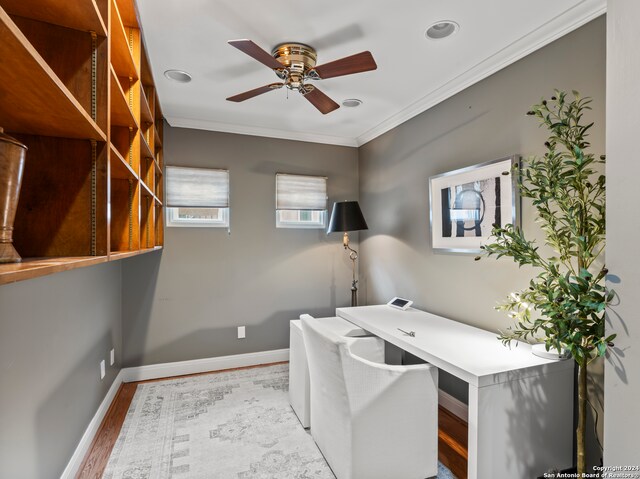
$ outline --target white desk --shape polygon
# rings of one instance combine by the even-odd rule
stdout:
[[[337,309],[337,315],[394,345],[469,383],[468,452],[468,479],[529,479],[541,475],[552,467],[566,468],[572,464],[573,424],[573,361],[552,361],[533,356],[529,345],[522,343],[509,349],[498,340],[496,334],[415,309],[404,311],[381,305]],[[415,338],[400,332],[398,328],[415,332]]]

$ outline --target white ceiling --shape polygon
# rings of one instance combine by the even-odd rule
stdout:
[[[606,0],[272,0],[137,0],[139,13],[165,117],[171,126],[185,127],[353,146],[361,145],[605,12]],[[279,89],[241,103],[227,102],[225,98],[278,80],[273,71],[227,44],[227,40],[249,38],[269,52],[278,42],[295,41],[309,44],[318,50],[318,65],[366,50],[371,51],[378,65],[375,71],[320,81],[314,84],[340,104],[346,98],[360,98],[364,104],[357,108],[343,108],[324,116],[297,93]],[[455,20],[461,28],[454,36],[439,41],[427,40],[423,34],[429,25],[439,20]],[[190,84],[180,84],[169,81],[161,73],[168,69],[186,70],[194,77]]]

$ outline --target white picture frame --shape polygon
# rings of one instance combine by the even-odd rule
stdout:
[[[476,254],[481,252],[481,246],[490,239],[493,225],[498,223],[503,227],[510,223],[519,226],[519,196],[514,172],[519,171],[520,156],[514,155],[509,157],[463,168],[429,177],[430,225],[431,246],[435,252]]]

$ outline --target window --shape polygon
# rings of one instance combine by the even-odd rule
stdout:
[[[167,166],[166,175],[167,226],[204,227],[229,227],[229,170],[220,170],[196,168],[176,167]]]
[[[327,208],[327,178],[323,177],[282,174],[276,174],[276,228],[316,228],[321,229],[326,226]]]

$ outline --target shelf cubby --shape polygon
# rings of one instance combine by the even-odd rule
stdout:
[[[152,150],[146,137],[146,135],[141,132],[140,136],[141,142],[141,152],[142,158],[148,158],[153,159],[154,155]]]
[[[111,241],[110,245],[111,249],[111,253],[119,251],[134,251],[140,248],[139,236],[140,226],[138,213],[140,200],[139,189],[139,184],[137,180],[113,179],[111,183],[111,229],[110,233]]]
[[[154,124],[153,130],[154,134],[154,149],[157,151],[162,148],[162,141],[159,130],[158,131],[157,125]]]
[[[85,32],[93,32],[106,38],[107,34],[106,22],[95,0],[75,0],[71,1],[49,0],[3,0],[2,7],[10,14],[32,19]]]
[[[141,194],[146,197],[154,198],[154,196],[153,191],[148,187],[144,181],[140,181],[141,190]]]
[[[0,65],[0,123],[8,131],[38,135],[71,138],[92,139],[106,142],[106,134],[91,117],[65,84],[57,75],[5,11],[0,6],[0,56],[1,60]]]
[[[112,144],[110,145],[111,151],[111,159],[110,163],[111,167],[111,177],[117,179],[133,180],[136,181],[138,180],[138,176],[132,167],[123,157],[117,149]]]
[[[150,190],[155,191],[155,168],[153,159],[147,158],[142,158],[141,161],[140,179],[148,186]]]
[[[16,25],[46,63],[86,112],[97,124],[102,131],[106,131],[107,125],[107,108],[103,107],[107,92],[104,71],[108,64],[107,54],[108,44],[106,37],[93,37],[88,33],[21,17],[12,17]],[[95,98],[91,86],[95,76],[96,85]],[[95,50],[95,68],[92,64],[92,55]],[[59,54],[62,49],[64,55]]]
[[[155,238],[156,246],[163,246],[164,242],[164,210],[161,204],[160,205],[156,203],[155,212]]]
[[[163,173],[158,164],[157,161],[154,161],[155,177],[155,188],[154,192],[156,197],[161,200],[164,196],[163,192],[164,192],[163,185],[164,187],[163,178]]]
[[[141,217],[140,220],[140,248],[151,248],[155,247],[155,203],[153,194],[147,194],[143,192],[141,199],[140,206]],[[140,184],[144,187],[144,182]],[[152,193],[149,190],[148,193]]]
[[[158,169],[162,172],[164,167],[163,160],[163,154],[162,150],[158,151],[157,151],[155,156],[156,162],[158,166]]]
[[[14,245],[23,257],[88,256],[99,253],[94,248],[94,229],[104,228],[106,224],[106,209],[98,208],[98,195],[106,196],[106,175],[102,174],[106,164],[106,151],[96,151],[96,162],[104,162],[104,166],[97,163],[95,173],[92,169],[92,146],[91,141],[13,134],[28,147],[28,165],[25,169],[13,234]],[[55,154],[56,162],[51,161],[51,154]],[[95,200],[92,190],[95,186]],[[102,247],[107,246],[104,240]]]
[[[120,126],[130,128],[138,129],[138,123],[132,110],[128,99],[129,97],[128,93],[124,90],[121,82],[112,66],[110,66],[111,98],[111,124],[115,126]]]
[[[140,105],[141,111],[140,116],[142,124],[152,124],[154,120],[149,101],[147,94],[141,81],[140,83]]]
[[[138,28],[138,23],[134,4],[132,0],[115,0],[120,16],[123,25],[129,27]]]
[[[125,160],[138,175],[140,162],[139,154],[136,153],[136,147],[139,142],[137,141],[138,136],[137,131],[131,128],[123,127],[115,125],[111,127],[111,143],[124,160]]]
[[[111,62],[118,76],[129,77],[127,78],[138,79],[139,75],[134,58],[135,53],[134,48],[134,44],[139,42],[139,30],[131,27],[125,27],[122,21],[116,1],[111,0],[111,20],[112,24],[111,41]]]

